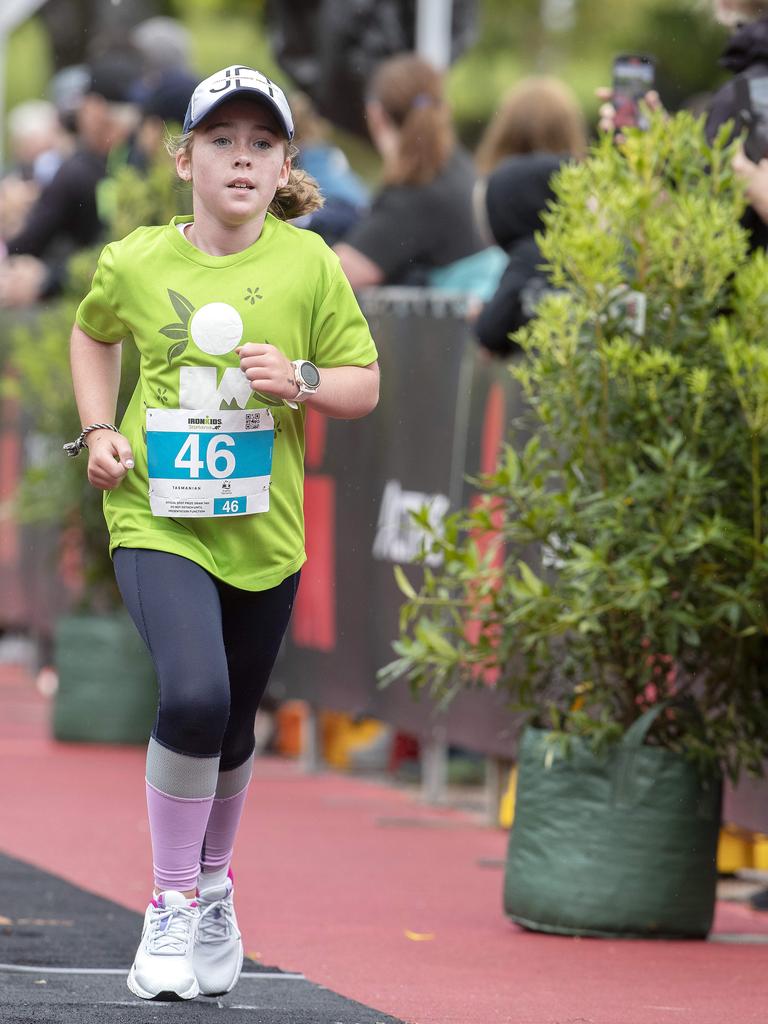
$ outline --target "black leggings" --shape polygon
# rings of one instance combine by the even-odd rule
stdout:
[[[254,721],[291,614],[300,574],[294,574],[272,589],[254,592],[235,588],[215,578],[198,564],[178,555],[147,549],[118,548],[113,555],[116,578],[125,604],[152,656],[159,684],[159,708],[152,736],[161,744],[181,754],[203,757],[220,756],[220,771],[237,768],[249,758],[254,748]]]

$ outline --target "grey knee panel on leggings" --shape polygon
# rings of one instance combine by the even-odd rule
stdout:
[[[162,793],[179,798],[192,799],[200,799],[212,797],[217,790],[219,757],[197,757],[178,753],[165,747],[150,737],[147,753],[146,772],[147,782]]]
[[[217,799],[227,799],[236,795],[243,791],[250,781],[252,774],[254,757],[252,754],[242,765],[231,770],[219,772],[215,795]]]

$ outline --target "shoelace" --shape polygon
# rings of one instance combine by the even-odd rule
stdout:
[[[233,906],[231,900],[226,897],[209,903],[201,900],[199,902],[201,909],[198,931],[198,942],[218,942],[228,939],[234,924],[233,919]]]
[[[157,908],[152,917],[151,928],[148,944],[151,951],[157,953],[186,953],[189,944],[191,928],[197,916],[197,909],[173,906],[166,908]]]

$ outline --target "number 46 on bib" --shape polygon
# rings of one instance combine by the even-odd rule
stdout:
[[[206,517],[251,514],[268,510],[274,431],[273,419],[269,410],[227,410],[223,411],[148,409],[146,424],[150,505],[153,515],[164,517]]]

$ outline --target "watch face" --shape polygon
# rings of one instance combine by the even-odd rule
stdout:
[[[306,386],[313,389],[318,387],[320,382],[320,375],[318,369],[313,363],[304,361],[299,368],[299,374]]]

